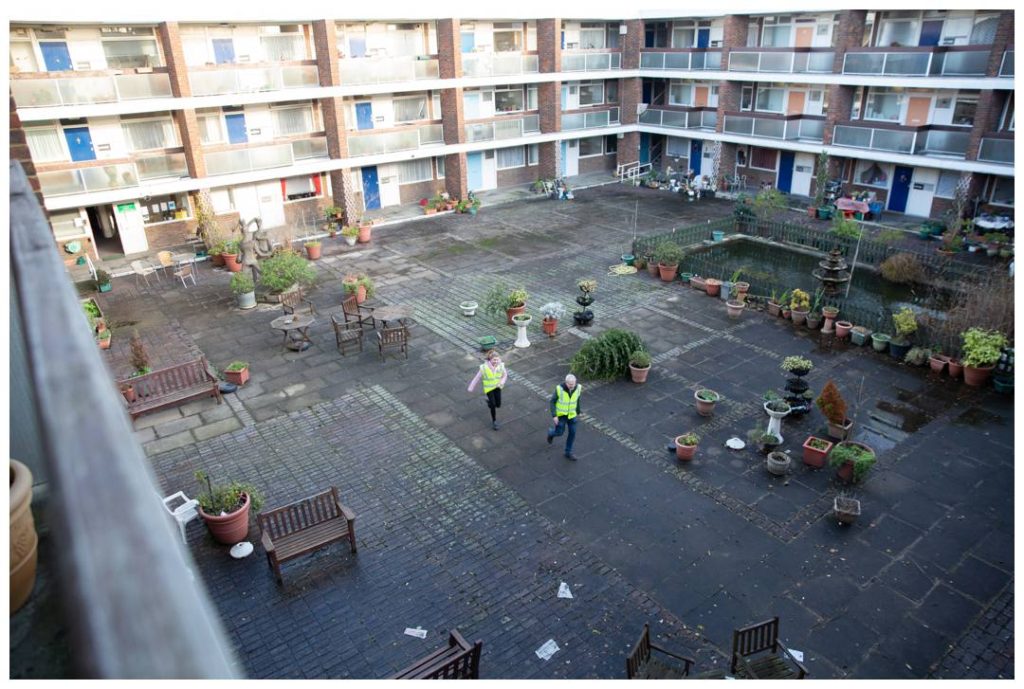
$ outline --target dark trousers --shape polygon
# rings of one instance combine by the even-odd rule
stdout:
[[[565,455],[571,454],[576,434],[576,426],[577,416],[570,419],[561,415],[553,428],[549,428],[548,433],[550,437],[560,437],[568,427],[568,434],[565,447]]]
[[[495,388],[486,393],[486,397],[491,416],[493,421],[496,421],[496,409],[501,407],[501,388]]]

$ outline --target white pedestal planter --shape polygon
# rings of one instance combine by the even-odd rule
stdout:
[[[531,346],[527,336],[527,327],[532,320],[532,316],[524,314],[519,314],[513,317],[513,323],[517,328],[517,337],[513,345],[518,348],[526,348]]]
[[[776,402],[776,404],[786,405],[785,411],[774,411],[768,408],[769,402],[764,402],[764,408],[770,419],[767,429],[767,433],[772,434],[779,438],[780,443],[784,440],[781,431],[781,420],[790,413],[789,405],[784,402]]]

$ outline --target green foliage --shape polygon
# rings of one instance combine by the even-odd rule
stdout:
[[[655,249],[654,258],[658,263],[669,266],[674,265],[678,265],[684,256],[684,250],[677,244],[670,241],[663,241],[657,245]]]
[[[810,371],[813,367],[813,362],[806,358],[798,356],[787,356],[779,367],[784,371],[789,372],[796,370],[805,370]]]
[[[876,240],[887,245],[891,245],[900,241],[906,236],[905,233],[899,230],[887,229],[878,233]]]
[[[756,196],[753,203],[755,214],[763,221],[771,220],[770,219],[786,208],[786,203],[784,194],[778,190],[773,188],[768,188],[760,191]]]
[[[923,283],[926,279],[926,274],[924,269],[917,257],[909,253],[897,253],[885,259],[880,266],[880,271],[885,279],[895,283]]]
[[[719,401],[721,397],[718,392],[708,389],[700,389],[696,391],[696,397],[705,402],[713,403]]]
[[[244,361],[232,361],[224,370],[226,371],[235,372],[243,370],[249,367],[249,363]]]
[[[359,228],[354,225],[342,227],[341,234],[344,237],[353,237],[357,236],[359,232]]]
[[[238,240],[229,240],[224,242],[224,246],[223,253],[230,255],[236,255],[239,253],[240,243]]]
[[[284,292],[296,284],[308,285],[314,283],[316,276],[316,270],[306,259],[294,251],[286,250],[278,253],[262,261],[261,266],[260,284],[265,287],[271,292],[277,294]]]
[[[359,274],[357,275],[347,275],[343,280],[343,288],[346,294],[355,294],[360,286],[364,287],[365,293],[367,298],[372,298],[375,294],[375,286],[371,278],[365,274]]]
[[[740,194],[733,209],[733,217],[738,227],[746,227],[748,223],[754,219],[755,213],[749,202],[748,197],[744,194]]]
[[[914,312],[908,307],[902,307],[899,312],[895,313],[892,317],[897,337],[900,341],[905,341],[917,330],[918,326]]]
[[[585,342],[571,360],[570,369],[577,376],[595,380],[611,380],[627,375],[631,355],[638,350],[646,350],[646,347],[637,333],[620,329],[610,329],[600,336]]]
[[[196,498],[204,512],[211,515],[229,514],[242,507],[242,493],[248,494],[252,510],[258,512],[262,507],[264,500],[262,492],[252,484],[240,482],[233,482],[222,484],[213,484],[206,473],[202,471],[196,471],[194,475],[198,483],[205,488],[207,492],[201,492]]]
[[[323,211],[325,219],[333,220],[342,215],[344,209],[334,206],[326,206]]]
[[[499,282],[494,284],[484,297],[483,311],[495,315],[504,315],[508,309],[525,305],[529,295],[524,288],[516,288],[510,289],[505,283]]]
[[[143,342],[137,330],[134,330],[130,342],[130,362],[135,372],[135,375],[143,375],[151,371],[149,357]]]
[[[638,350],[631,353],[630,355],[629,364],[637,368],[647,368],[651,366],[651,357],[649,353],[643,350]]]
[[[963,356],[961,360],[965,366],[982,367],[995,364],[999,359],[1002,349],[1007,343],[1007,339],[1003,334],[996,331],[989,331],[978,328],[972,328],[960,334],[963,341]]]
[[[321,246],[321,242],[318,240],[312,240],[304,243],[305,248],[313,248]]]
[[[111,332],[109,329],[105,329],[97,334],[97,340],[106,340],[111,338]]]
[[[798,288],[797,288],[792,291],[790,299],[790,309],[794,311],[809,311],[810,307],[810,295],[806,292]]]
[[[517,308],[525,305],[528,298],[528,294],[526,290],[522,288],[517,288],[510,291],[507,297],[507,308]]]
[[[919,366],[923,366],[931,356],[931,352],[929,349],[921,347],[912,347],[907,353],[904,358],[904,362],[910,365]]]
[[[698,444],[700,440],[699,436],[696,433],[690,432],[680,436],[676,439],[678,444],[684,446],[694,446]]]
[[[834,236],[853,240],[858,240],[861,236],[861,231],[858,222],[853,219],[846,219],[840,213],[833,217],[832,224],[830,231]]]
[[[853,463],[853,474],[852,478],[854,482],[859,482],[876,463],[877,457],[873,452],[858,445],[841,442],[834,447],[828,456],[829,465],[833,468],[838,468],[849,461]]]
[[[942,235],[942,249],[948,251],[957,252],[962,249],[964,241],[958,230],[949,230]]]
[[[83,308],[91,324],[94,324],[95,320],[100,318],[101,314],[98,305],[90,299],[90,300],[83,302]]]
[[[97,269],[95,282],[97,286],[109,284],[111,279],[110,273],[102,269]]]
[[[815,193],[813,202],[815,207],[821,207],[824,201],[825,188],[829,178],[829,154],[823,149],[819,154],[816,161],[815,182]]]
[[[238,294],[243,294],[253,292],[255,288],[254,282],[250,274],[246,272],[238,272],[233,274],[230,283],[230,287],[233,293]]]

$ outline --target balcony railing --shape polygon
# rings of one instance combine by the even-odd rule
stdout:
[[[10,88],[18,108],[44,107],[106,103],[152,98],[171,98],[172,94],[169,78],[166,73],[155,73],[72,78],[34,79],[10,80]]]
[[[462,58],[462,68],[463,76],[472,77],[499,76],[535,73],[539,71],[539,60],[537,55],[526,55],[519,53],[463,53]]]
[[[640,58],[640,69],[689,70],[720,70],[722,66],[722,51],[696,51],[694,52],[642,52]]]
[[[374,134],[359,134],[347,136],[348,152],[350,157],[386,154],[400,151],[415,150],[427,145],[444,144],[442,124],[432,124],[406,128],[399,131],[385,132]]]
[[[253,93],[319,86],[318,71],[315,65],[300,65],[298,66],[280,66],[242,69],[223,69],[189,72],[189,78],[193,95],[200,96],[240,93]]]
[[[152,156],[135,159],[138,178],[142,181],[165,178],[179,178],[189,176],[184,152]]]
[[[529,115],[521,118],[509,119],[490,122],[465,124],[466,142],[475,142],[518,138],[540,132],[539,115]]]
[[[621,68],[621,52],[601,53],[585,51],[575,52],[569,52],[563,51],[561,58],[561,71],[565,72],[584,71],[601,71]]]
[[[103,191],[140,186],[140,182],[166,178],[179,178],[189,176],[184,153],[178,152],[137,158],[134,162],[95,166],[56,171],[42,172],[38,174],[41,187],[46,196],[59,196],[80,193]]]
[[[996,163],[1010,165],[1014,165],[1014,139],[992,138],[982,138],[977,158],[979,161]]]
[[[208,175],[220,175],[290,166],[297,160],[328,156],[325,136],[316,138],[297,140],[289,142],[233,150],[210,152],[204,155]]]
[[[904,76],[982,76],[986,74],[990,50],[986,47],[980,49],[934,52],[930,50],[898,51],[889,51],[879,50],[847,52],[844,57],[843,73],[861,75]]]
[[[968,131],[953,131],[933,129],[918,132],[913,152],[920,155],[929,155],[950,157],[963,159],[966,155],[970,136]]]
[[[439,63],[437,59],[419,59],[408,56],[402,57],[354,58],[340,59],[340,77],[342,85],[387,83],[439,78]]]
[[[1004,51],[1003,57],[999,72],[1000,77],[1014,77],[1014,50]]]
[[[717,115],[716,111],[700,110],[678,111],[649,108],[639,116],[639,123],[644,124],[674,128],[714,130],[717,124]]]
[[[796,141],[822,142],[825,124],[825,119],[815,119],[802,117],[790,119],[737,115],[725,115],[722,128],[725,133],[747,136]]]
[[[914,151],[916,131],[896,130],[843,125],[837,125],[834,130],[833,144],[839,146],[910,154]]]
[[[823,52],[791,51],[731,51],[729,55],[729,71],[769,72],[778,73],[832,73],[835,53],[831,51]]]
[[[581,113],[562,114],[561,121],[561,131],[567,131],[603,127],[619,124],[619,108],[615,107],[607,110]]]

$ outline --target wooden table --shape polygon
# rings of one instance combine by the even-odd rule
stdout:
[[[274,330],[278,330],[283,331],[284,337],[282,347],[287,348],[289,341],[289,337],[292,332],[291,341],[299,343],[297,351],[303,351],[306,347],[300,343],[305,343],[313,345],[308,333],[310,327],[316,321],[312,315],[290,314],[288,315],[283,315],[273,320],[269,326]]]
[[[412,311],[411,307],[400,305],[388,305],[374,308],[372,315],[375,321],[381,321],[383,327],[387,327],[388,322],[397,320],[403,325],[405,325],[404,320],[412,316]]]

